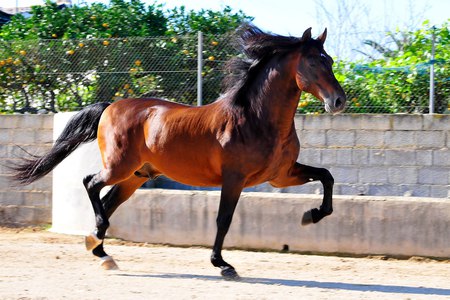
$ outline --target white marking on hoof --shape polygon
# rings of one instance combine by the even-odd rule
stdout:
[[[115,263],[114,259],[110,256],[103,256],[105,257],[101,257],[101,266],[106,270],[117,270],[119,269],[117,264]]]
[[[87,250],[90,251],[94,249],[103,242],[102,241],[102,240],[97,237],[96,234],[92,233],[91,234],[85,237],[85,245]]]

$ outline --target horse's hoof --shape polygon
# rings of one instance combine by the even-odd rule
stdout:
[[[237,273],[234,268],[233,268],[226,267],[221,270],[221,274],[224,278],[226,280],[233,280],[235,281],[240,280],[240,276]]]
[[[90,251],[94,249],[103,242],[102,241],[102,240],[97,237],[94,233],[91,233],[91,234],[85,237],[85,245],[87,250]]]
[[[109,256],[105,256],[101,258],[101,266],[106,270],[117,270],[119,269],[117,264],[115,262],[113,258]]]
[[[301,225],[303,226],[308,225],[312,223],[313,223],[312,211],[310,210],[305,212],[302,218]]]

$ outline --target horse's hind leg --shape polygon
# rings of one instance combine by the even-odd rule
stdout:
[[[109,222],[104,208],[100,199],[100,193],[101,189],[107,185],[107,179],[104,170],[96,174],[92,174],[87,176],[83,179],[83,183],[85,187],[91,202],[94,211],[96,222],[96,228],[94,232],[90,236],[86,237],[86,246],[87,250],[91,250],[98,246],[102,241],[105,236],[107,228],[109,227]]]
[[[116,209],[130,197],[134,193],[136,189],[140,187],[149,178],[138,177],[133,175],[129,178],[113,186],[103,198],[102,196],[101,203],[103,208],[105,212],[106,217],[109,219]],[[92,250],[93,254],[98,257],[102,259],[102,266],[106,269],[116,269],[117,266],[113,259],[104,251],[103,241],[99,239],[101,243],[94,243],[95,247],[87,246],[88,250]],[[95,234],[86,237],[86,244],[88,245],[88,240],[91,239],[95,241],[97,240]]]

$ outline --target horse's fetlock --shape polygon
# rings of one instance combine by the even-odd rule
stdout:
[[[210,260],[213,265],[213,266],[218,267],[220,266],[222,261],[223,261],[222,257],[217,255],[214,253],[213,253],[210,258]]]
[[[332,214],[333,212],[333,208],[325,208],[321,207],[320,210],[320,211],[323,215],[324,216],[328,216]]]

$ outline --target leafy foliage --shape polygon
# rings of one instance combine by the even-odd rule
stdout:
[[[339,62],[334,66],[336,76],[343,86],[349,101],[347,112],[366,113],[428,113],[430,76],[429,72],[430,64],[434,63],[435,75],[435,112],[443,113],[449,110],[450,100],[450,41],[449,22],[444,23],[441,27],[431,28],[428,22],[424,22],[421,29],[411,32],[403,32],[387,33],[395,40],[396,49],[389,49],[374,42],[365,44],[374,45],[374,49],[379,50],[382,55],[380,59],[372,59],[369,63],[359,62]],[[432,35],[434,31],[435,38],[435,59],[431,62]],[[300,109],[306,112],[309,106],[304,104],[306,102],[300,102]]]
[[[164,12],[162,5],[150,5],[146,7],[140,0],[111,0],[110,5],[96,4],[81,7],[75,6],[62,9],[48,0],[44,6],[33,6],[30,18],[26,19],[21,15],[14,16],[11,22],[0,28],[0,112],[34,112],[43,108],[50,111],[78,109],[93,102],[114,100],[126,97],[154,95],[188,103],[196,99],[197,31],[201,30],[205,34],[204,91],[207,99],[216,99],[221,77],[220,66],[223,61],[236,54],[226,34],[235,29],[242,23],[253,20],[240,11],[234,14],[228,6],[222,11],[202,10],[198,12],[188,11],[183,7]]]
[[[236,55],[228,34],[241,24],[253,20],[241,11],[235,13],[228,6],[222,11],[201,10],[196,12],[181,7],[166,11],[159,4],[146,6],[139,0],[111,0],[110,5],[96,4],[81,7],[77,6],[61,9],[55,4],[49,1],[43,6],[32,7],[32,16],[27,19],[17,14],[11,22],[0,28],[0,112],[35,112],[43,108],[50,111],[79,109],[93,102],[114,100],[126,97],[157,96],[191,104],[196,98],[197,39],[195,34],[201,30],[204,34],[203,64],[204,94],[204,104],[212,101],[219,96],[223,62]],[[429,95],[429,66],[434,62],[435,78],[436,112],[442,113],[448,111],[450,92],[450,46],[449,21],[434,29],[425,21],[420,30],[408,32],[397,31],[387,33],[394,43],[382,45],[376,41],[362,41],[380,53],[380,58],[376,59],[369,57],[369,61],[337,61],[334,67],[335,74],[348,96],[347,112],[370,113],[427,112]],[[303,93],[298,106],[300,113],[323,113],[323,105],[310,95]],[[436,38],[436,51],[435,60],[431,62],[431,39],[433,30]]]

